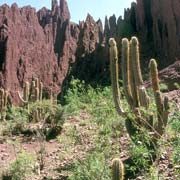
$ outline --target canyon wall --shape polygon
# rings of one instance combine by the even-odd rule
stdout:
[[[137,4],[133,2],[130,9],[125,9],[124,18],[120,17],[116,18],[114,15],[109,18],[105,17],[105,22],[104,29],[101,20],[95,21],[92,16],[88,14],[85,21],[80,21],[78,24],[70,22],[70,14],[66,0],[60,0],[59,4],[57,0],[52,0],[52,5],[51,10],[44,8],[40,9],[38,12],[33,8],[29,6],[21,8],[14,4],[10,7],[6,5],[0,6],[0,86],[10,90],[10,96],[15,104],[19,103],[17,92],[22,90],[23,85],[25,81],[31,81],[33,77],[39,77],[44,84],[46,91],[52,90],[56,95],[61,91],[64,80],[70,72],[70,65],[74,64],[72,72],[78,77],[82,77],[87,80],[97,78],[97,77],[106,79],[109,75],[108,46],[108,38],[113,37],[117,39],[119,51],[121,48],[121,38],[126,37],[130,37],[134,35],[138,36],[141,45],[140,50],[143,64],[146,68],[150,57],[156,58],[161,67],[167,66],[180,57],[180,14],[177,12],[180,7],[180,0],[137,0]]]
[[[75,61],[75,54],[77,46],[78,36],[79,31],[76,25],[70,23],[70,15],[66,0],[60,0],[60,7],[56,0],[52,0],[52,9],[50,10],[43,8],[37,12],[35,9],[29,6],[21,8],[18,8],[17,4],[13,4],[11,7],[4,5],[0,7],[0,86],[9,90],[12,100],[15,104],[19,103],[17,92],[22,90],[23,85],[25,81],[31,81],[33,77],[38,77],[44,84],[45,89],[48,91],[52,90],[57,95],[60,91],[64,80],[69,69],[69,64]]]

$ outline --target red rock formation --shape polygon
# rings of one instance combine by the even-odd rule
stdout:
[[[166,0],[137,0],[137,4],[135,8],[136,13],[135,11],[136,17],[135,19],[136,23],[136,27],[137,33],[142,42],[145,47],[144,51],[148,53],[148,48],[154,56],[155,57],[159,60],[159,63],[163,66],[168,65],[176,61],[175,60],[175,59],[180,57],[180,16],[179,12],[180,6],[180,1],[178,0],[172,0],[174,1]],[[131,10],[132,12],[132,7]]]
[[[100,76],[103,74],[105,66],[106,60],[108,60],[107,51],[105,47],[104,37],[103,33],[103,29],[101,20],[98,20],[96,23],[93,18],[89,13],[86,18],[85,22],[80,22],[79,29],[80,27],[80,32],[79,37],[78,46],[76,54],[76,63],[73,69],[73,73],[79,78],[82,78],[89,81],[93,80],[97,77],[95,76]]]
[[[76,49],[78,37],[78,29],[75,25],[71,25],[69,21],[70,16],[66,0],[61,0],[59,7],[57,1],[53,1],[52,9],[51,11],[44,8],[37,13],[35,9],[29,6],[25,7],[19,9],[15,3],[10,7],[4,5],[0,7],[0,78],[0,86],[4,87],[10,90],[12,99],[14,103],[18,103],[18,98],[17,93],[23,85],[24,81],[30,81],[35,76],[40,78],[43,82],[46,89],[53,89],[54,93],[58,93],[61,89],[64,78],[65,78],[69,68],[69,63],[74,61],[76,57],[74,57]]]
[[[95,22],[92,16],[88,15],[85,21],[80,22],[79,25],[70,22],[70,14],[66,0],[60,0],[60,6],[56,0],[52,0],[52,6],[51,10],[43,8],[37,12],[30,6],[19,8],[14,3],[11,8],[6,5],[0,6],[0,87],[5,87],[11,91],[12,100],[16,103],[18,103],[17,91],[22,89],[24,81],[30,81],[34,75],[39,77],[43,82],[47,90],[52,89],[56,94],[61,91],[62,85],[64,80],[67,76],[70,64],[76,62],[72,72],[78,77],[86,79],[103,78],[107,79],[109,71],[106,65],[108,64],[108,39],[113,36],[117,39],[119,51],[121,48],[121,38],[134,35],[138,36],[141,45],[140,48],[143,64],[147,65],[151,57],[157,58],[159,67],[171,64],[176,58],[180,59],[180,16],[179,12],[180,4],[180,0],[137,0],[137,3],[133,3],[131,8],[125,10],[124,19],[120,16],[117,21],[115,15],[105,19],[105,28],[103,29],[101,20]]]

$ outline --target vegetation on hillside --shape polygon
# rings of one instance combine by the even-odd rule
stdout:
[[[0,141],[9,147],[12,145],[14,153],[14,158],[4,166],[0,167],[0,172],[3,180],[8,179],[28,180],[33,178],[77,180],[108,180],[130,179],[136,179],[137,177],[148,180],[165,179],[171,176],[175,179],[180,178],[180,121],[180,114],[177,103],[170,102],[170,113],[168,122],[166,114],[168,106],[164,101],[163,110],[161,107],[163,100],[157,98],[161,95],[157,77],[157,68],[153,59],[151,62],[151,76],[154,81],[153,88],[141,92],[141,102],[133,93],[133,99],[137,104],[131,102],[128,91],[130,87],[132,93],[133,85],[128,85],[129,79],[124,75],[128,75],[128,71],[124,71],[123,80],[127,80],[123,84],[123,88],[118,86],[120,83],[117,76],[117,64],[111,65],[115,76],[111,75],[112,86],[97,86],[95,88],[81,80],[72,78],[64,95],[64,100],[63,104],[57,104],[57,99],[50,98],[45,100],[42,96],[42,85],[37,78],[31,85],[26,83],[24,90],[23,97],[20,95],[23,105],[20,107],[10,106],[6,101],[5,91],[0,91],[1,99],[1,114],[2,120],[0,123]],[[34,142],[39,147],[39,151],[30,153],[23,149],[20,144],[26,141]],[[60,149],[48,156],[48,147],[45,145],[47,142],[52,143],[48,146],[60,145]],[[150,127],[140,121],[141,120],[153,120]],[[134,73],[134,78],[141,79],[140,69],[137,68],[138,75]],[[114,40],[111,45],[114,49]],[[120,102],[118,99],[121,93],[121,97]],[[163,120],[163,127],[160,121]],[[51,167],[52,172],[48,173]],[[125,59],[127,54],[123,54]],[[52,154],[56,152],[56,157]],[[124,67],[129,65],[123,64]],[[140,107],[143,103],[144,107]],[[118,109],[118,114],[115,109]],[[138,44],[134,42],[135,46]],[[149,100],[151,103],[149,107]],[[113,98],[115,102],[114,106]]]

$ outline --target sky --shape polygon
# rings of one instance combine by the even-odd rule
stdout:
[[[133,0],[67,0],[69,9],[71,14],[71,21],[78,23],[80,21],[78,20],[83,20],[86,18],[87,14],[88,13],[92,15],[93,16],[95,20],[101,19],[104,21],[105,16],[107,15],[108,17],[114,14],[117,16],[115,17],[123,16],[124,12],[124,8],[127,8],[131,6],[131,2],[133,2]],[[48,7],[46,8],[51,9],[51,0],[0,0],[0,5],[4,4],[5,3],[9,5],[13,4],[15,2],[17,3],[19,7],[25,6],[26,5],[30,5],[38,10],[43,7]]]

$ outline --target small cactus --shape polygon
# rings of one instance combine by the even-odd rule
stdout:
[[[5,120],[6,114],[7,105],[8,97],[8,91],[3,89],[0,89],[0,107],[1,119],[4,120]]]
[[[117,158],[115,159],[113,159],[112,164],[112,178],[113,176],[112,180],[124,180],[124,166],[121,160]]]
[[[42,114],[41,109],[39,108],[32,111],[32,118],[34,122],[39,122],[41,120]]]
[[[158,75],[157,64],[155,59],[151,59],[149,65],[150,75],[152,83],[152,87],[155,94],[157,92],[155,91],[160,91],[159,80]]]
[[[24,95],[24,101],[27,102],[28,102],[29,98],[29,89],[30,87],[29,82],[26,81],[25,83],[24,92],[23,97]]]

